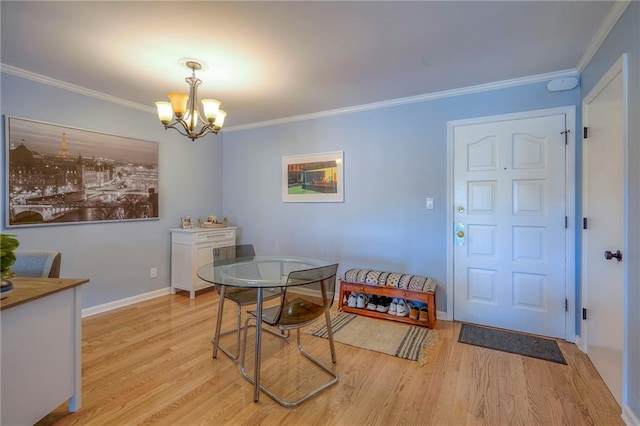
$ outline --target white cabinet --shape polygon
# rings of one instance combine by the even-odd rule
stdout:
[[[213,249],[223,247],[236,245],[236,227],[230,227],[217,229],[198,228],[188,229],[171,229],[171,293],[175,294],[177,289],[189,291],[191,300],[195,298],[195,291],[212,286],[212,284],[199,279],[197,275],[198,268],[213,261]]]

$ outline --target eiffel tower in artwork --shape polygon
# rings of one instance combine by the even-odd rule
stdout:
[[[56,156],[58,158],[68,158],[69,154],[67,148],[66,134],[63,132],[60,150]]]

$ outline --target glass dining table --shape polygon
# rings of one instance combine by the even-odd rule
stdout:
[[[214,338],[213,358],[216,358],[221,327],[224,302],[224,295],[227,287],[252,288],[257,289],[256,318],[262,318],[263,302],[263,293],[264,289],[282,288],[288,286],[287,279],[289,272],[325,266],[330,265],[327,261],[303,257],[285,256],[246,256],[217,260],[213,263],[207,264],[199,268],[197,272],[198,277],[205,281],[219,286],[220,294]],[[254,363],[254,402],[258,402],[260,387],[260,373],[262,326],[258,319],[256,329]],[[295,285],[300,285],[305,283],[297,280]]]

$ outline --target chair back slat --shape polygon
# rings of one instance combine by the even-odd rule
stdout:
[[[213,249],[213,260],[214,266],[226,264],[230,263],[234,263],[236,258],[245,258],[243,257],[251,258],[256,255],[255,250],[252,244],[241,244],[243,245],[238,245],[216,248]]]
[[[332,306],[335,293],[338,264],[290,272],[287,279],[287,285],[283,290],[280,309],[275,322],[282,325],[290,325],[310,323],[319,317]]]

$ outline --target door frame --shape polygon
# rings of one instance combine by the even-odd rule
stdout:
[[[629,237],[628,226],[629,222],[628,171],[629,167],[628,144],[629,111],[628,86],[628,56],[625,52],[600,79],[582,100],[582,118],[586,117],[586,105],[594,100],[601,91],[620,73],[622,78],[622,112],[623,130],[622,134],[623,152],[623,224],[622,253],[628,253],[629,243]],[[627,400],[628,376],[628,312],[629,307],[628,290],[628,262],[622,262],[622,275],[623,311],[622,315],[623,321],[622,380],[621,407],[623,411],[623,418]],[[587,346],[588,336],[581,320],[580,335],[577,344],[582,351],[587,354]],[[581,305],[586,307],[586,299],[588,288],[581,286]],[[581,238],[580,254],[581,258],[581,273],[583,273],[582,252],[584,242]]]
[[[579,230],[576,218],[576,173],[575,169],[576,141],[576,106],[569,106],[505,114],[451,121],[447,122],[447,237],[447,263],[446,280],[447,320],[452,321],[454,317],[454,248],[452,235],[454,226],[454,131],[457,126],[480,124],[565,114],[566,118],[566,127],[568,131],[565,164],[565,213],[567,217],[567,226],[565,230],[565,292],[567,303],[567,309],[565,313],[565,339],[570,342],[575,342],[576,336],[575,330],[576,294],[576,272],[575,268],[576,252],[576,234]]]

